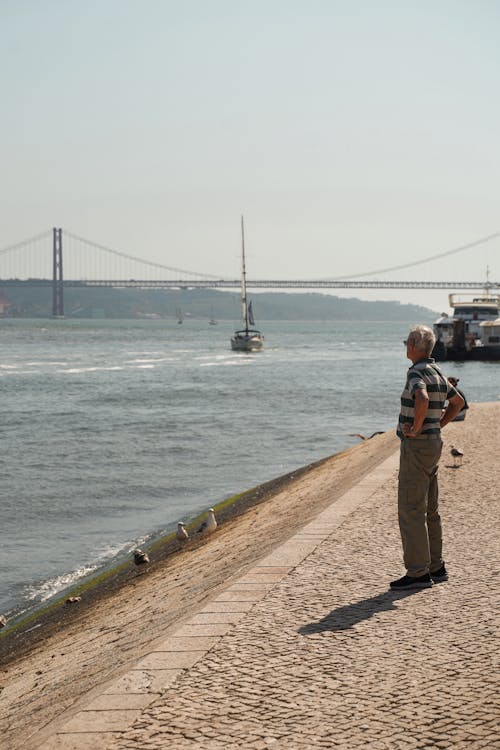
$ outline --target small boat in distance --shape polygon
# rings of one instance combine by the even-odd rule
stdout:
[[[213,311],[213,307],[212,306],[211,313],[211,317],[209,321],[209,325],[217,325],[218,323],[219,322],[215,319]]]
[[[177,318],[177,322],[178,324],[182,324],[183,322],[183,316],[181,308],[177,308],[176,313]]]
[[[242,215],[241,220],[242,254],[242,272],[241,289],[242,313],[244,328],[235,332],[231,339],[231,350],[248,352],[261,350],[263,347],[264,337],[261,332],[253,328],[249,328],[249,325],[254,326],[255,324],[253,316],[252,303],[247,304],[246,283],[245,253],[244,232],[244,222]]]

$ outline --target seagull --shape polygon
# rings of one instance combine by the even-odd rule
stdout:
[[[138,549],[134,551],[134,561],[136,565],[140,565],[149,563],[150,561],[148,554],[139,549]]]
[[[79,596],[70,596],[66,601],[67,604],[73,604],[77,603],[81,601],[81,597]]]
[[[350,434],[350,436],[357,437],[364,441],[370,439],[379,434],[383,434],[383,431],[377,431],[368,436],[366,436],[362,434],[358,433]]]
[[[178,522],[177,528],[176,535],[177,540],[182,544],[183,544],[189,540],[189,535],[186,529],[185,528],[185,524],[182,522]]]
[[[453,446],[452,446],[450,452],[454,459],[454,467],[457,467],[458,465],[462,465],[463,456],[464,454],[462,450]],[[458,459],[460,459],[460,464],[456,464]]]
[[[7,618],[4,616],[0,616],[0,629],[6,626],[7,624]]]
[[[215,513],[213,508],[208,509],[208,515],[206,521],[203,522],[197,531],[197,533],[208,534],[213,533],[217,527],[217,522],[215,517]]]

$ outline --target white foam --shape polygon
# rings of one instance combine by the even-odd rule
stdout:
[[[203,367],[230,367],[234,366],[237,367],[244,366],[248,366],[252,364],[252,361],[248,359],[238,359],[236,360],[224,361],[222,362],[218,361],[212,362],[202,363],[198,366]]]
[[[41,360],[43,361],[34,361],[26,362],[25,365],[28,366],[64,366],[68,365],[68,361],[45,361]]]
[[[122,366],[111,366],[107,367],[90,367],[74,368],[70,368],[60,371],[69,374],[77,374],[89,372],[104,371],[120,371],[124,369]]]
[[[146,536],[136,541],[117,545],[103,545],[97,548],[97,559],[96,563],[92,564],[83,565],[74,571],[67,573],[37,584],[27,587],[26,592],[26,597],[29,601],[44,602],[53,597],[59,594],[66,589],[73,586],[80,580],[90,575],[107,563],[115,558],[121,553],[128,553],[138,545],[143,544],[146,540]]]
[[[83,566],[72,572],[48,580],[40,584],[28,587],[27,590],[27,600],[44,602],[56,595],[65,589],[75,584],[80,579],[92,573],[97,569],[98,565]]]
[[[30,369],[28,370],[24,370],[18,369],[14,374],[18,375],[19,374],[23,375],[26,374],[32,375],[37,374],[39,374],[43,371],[39,370]],[[6,374],[8,373],[3,373]]]
[[[168,362],[170,358],[164,357],[149,357],[146,359],[129,359],[126,364],[135,365],[146,365],[151,364],[155,365],[159,362]]]

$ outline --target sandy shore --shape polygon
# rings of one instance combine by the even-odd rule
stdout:
[[[255,489],[221,512],[218,519],[223,521],[214,537],[173,554],[170,547],[155,550],[151,565],[146,568],[135,568],[132,563],[124,570],[83,594],[80,604],[60,606],[0,641],[0,729],[7,749],[35,747],[29,739],[47,724],[71,709],[76,710],[83,697],[98,691],[101,685],[124,671],[150,649],[155,640],[166,635],[216,592],[293,534],[312,517],[339,497],[399,447],[394,433],[385,433],[336,455]]]

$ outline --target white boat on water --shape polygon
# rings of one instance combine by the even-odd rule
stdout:
[[[449,304],[453,311],[451,315],[444,313],[435,321],[433,326],[436,337],[436,343],[433,354],[437,360],[496,359],[496,351],[490,351],[489,341],[485,335],[485,328],[490,329],[492,323],[499,318],[500,297],[486,293],[480,296],[449,294]]]
[[[243,329],[236,331],[231,338],[231,348],[235,351],[243,351],[247,352],[260,350],[263,348],[264,338],[261,332],[254,328],[248,327],[255,325],[253,316],[252,303],[247,304],[246,283],[245,251],[244,234],[244,222],[242,215],[241,220],[242,254],[242,272],[241,291],[242,307]]]

